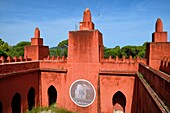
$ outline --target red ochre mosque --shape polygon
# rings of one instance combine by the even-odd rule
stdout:
[[[28,110],[31,110],[33,106],[49,106],[53,103],[60,107],[66,108],[66,109],[80,113],[169,113],[170,105],[170,42],[167,41],[167,33],[163,29],[163,24],[160,18],[157,19],[155,27],[155,31],[152,35],[152,41],[146,45],[146,59],[129,57],[115,58],[110,57],[107,59],[104,58],[104,49],[102,33],[98,30],[96,30],[91,18],[91,14],[89,9],[85,9],[83,16],[83,22],[80,22],[80,29],[75,31],[69,31],[68,36],[68,57],[49,57],[49,47],[43,45],[43,40],[40,36],[40,30],[37,28],[35,29],[34,36],[31,40],[31,45],[25,47],[24,54],[24,58],[20,57],[19,58],[15,57],[13,58],[9,57],[5,58],[0,56],[0,113],[24,113]]]

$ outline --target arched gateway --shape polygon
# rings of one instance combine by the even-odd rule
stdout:
[[[113,113],[125,113],[126,99],[123,93],[119,91],[117,92],[113,95],[112,101],[113,107]]]
[[[57,91],[53,85],[51,85],[48,89],[48,102],[49,106],[55,103],[56,103],[57,97]]]
[[[12,111],[12,113],[21,113],[21,95],[19,93],[15,93],[12,99],[11,105]]]
[[[31,87],[28,92],[27,98],[28,102],[28,109],[31,110],[35,105],[35,89],[32,87]]]

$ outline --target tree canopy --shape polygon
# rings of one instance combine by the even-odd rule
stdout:
[[[23,58],[24,54],[24,48],[26,45],[30,45],[30,42],[26,41],[19,42],[19,43],[13,46],[8,45],[8,43],[3,41],[4,40],[0,39],[0,56],[4,56],[6,58],[8,56],[14,57],[15,55],[17,57],[22,56]]]
[[[130,55],[131,56],[134,58],[138,56],[142,58],[146,57],[145,56],[146,46],[146,44],[141,45],[143,46],[132,46],[128,45],[121,48],[118,46],[117,46],[114,48],[107,48],[105,47],[104,53],[104,57],[107,58],[110,56],[112,56],[114,59],[116,56],[120,57],[125,56],[127,59]]]
[[[63,56],[63,54],[66,58],[68,54],[68,39],[66,40],[64,40],[58,43],[59,44],[55,47],[50,48],[50,56]]]

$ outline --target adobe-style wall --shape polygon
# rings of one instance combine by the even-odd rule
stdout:
[[[1,91],[0,96],[0,101],[2,102],[3,108],[3,113],[11,113],[11,105],[12,99],[15,93],[19,93],[21,96],[21,112],[25,113],[28,108],[28,100],[27,98],[29,89],[32,87],[35,89],[35,105],[38,105],[39,97],[39,83],[38,79],[39,75],[38,71],[30,71],[32,72],[21,73],[17,73],[13,74],[13,72],[6,74],[3,75],[4,77],[0,79],[0,87]],[[14,65],[11,65],[11,67],[14,67]]]
[[[29,61],[27,62],[20,62],[10,63],[0,64],[0,76],[1,74],[0,78],[3,78],[3,74],[8,74],[9,73],[14,74],[18,72],[21,72],[19,73],[30,71],[39,69],[39,62],[33,61]]]
[[[170,57],[165,56],[163,59],[162,61],[161,59],[161,63],[160,70],[168,74],[170,74]]]
[[[101,113],[103,112],[106,113],[113,113],[114,107],[113,109],[113,104],[112,100],[115,93],[119,91],[123,93],[126,99],[125,113],[131,113],[132,102],[133,96],[134,85],[135,79],[135,75],[125,74],[118,74],[106,75],[100,74],[100,81],[99,79],[100,83],[100,109]]]
[[[45,72],[47,71],[42,71],[41,74],[41,81],[40,86],[41,94],[40,92],[41,104],[43,106],[49,106],[48,102],[49,103],[48,97],[49,99],[48,93],[48,89],[50,86],[54,86],[57,92],[57,98],[56,100],[57,106],[64,107],[65,107],[65,103],[68,102],[67,98],[65,98],[68,92],[67,93],[66,87],[67,81],[66,72],[64,71],[60,72],[62,71],[58,72],[54,71],[50,72],[50,69],[49,71]]]
[[[138,73],[135,80],[134,88],[133,99],[132,106],[131,111],[132,109],[131,113],[168,113],[168,111],[164,110],[163,106],[161,104],[156,96],[157,96],[155,92],[152,91],[152,89],[146,81],[145,83],[145,79]]]
[[[100,40],[102,40],[102,34],[97,30],[87,30],[83,31],[70,31],[69,33],[69,37],[68,44],[69,42],[68,53],[68,62],[77,62],[88,63],[92,63],[99,62],[99,58],[103,57],[104,56],[100,53],[103,53],[103,45]]]
[[[148,66],[143,64],[139,64],[139,73],[141,73],[146,80],[153,89],[160,97],[164,102],[166,105],[170,106],[170,98],[169,100],[170,94],[170,76],[166,74],[152,68]]]
[[[146,49],[147,63],[149,66],[155,68],[153,69],[157,69],[159,70],[161,66],[161,59],[162,61],[165,56],[170,56],[170,42],[150,42],[152,43],[148,43]]]

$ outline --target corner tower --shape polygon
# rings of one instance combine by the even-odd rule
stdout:
[[[155,31],[152,35],[152,42],[167,42],[167,32],[164,32],[163,29],[163,24],[161,19],[159,18],[158,18],[155,25]]]
[[[68,56],[68,61],[71,62],[86,62],[84,63],[91,62],[99,62],[102,57],[103,59],[103,42],[102,35],[99,30],[95,30],[94,25],[92,21],[91,14],[90,10],[87,7],[83,15],[83,22],[80,22],[80,30],[76,31],[70,31],[69,33]]]
[[[70,31],[69,33],[68,46],[68,57],[67,64],[68,62],[67,83],[67,87],[68,95],[66,96],[67,103],[62,104],[66,104],[66,108],[71,109],[69,110],[77,111],[80,113],[85,113],[83,112],[92,113],[97,113],[99,105],[98,102],[98,93],[97,93],[99,88],[98,83],[99,82],[98,78],[99,72],[99,65],[100,61],[103,57],[103,43],[102,34],[98,31],[100,30],[95,30],[94,25],[92,21],[91,13],[89,9],[88,8],[84,11],[83,18],[83,22],[80,22],[80,30],[74,31]],[[73,82],[79,81],[79,80],[83,82],[84,81],[88,81],[94,87],[96,96],[92,95],[96,98],[92,102],[92,104],[85,106],[87,107],[82,107],[75,104],[71,99],[69,93],[69,87],[71,90]]]
[[[167,38],[168,36],[167,37],[167,32],[163,31],[163,23],[161,19],[159,18],[158,18],[155,25],[155,31],[152,35],[152,42],[147,44],[146,47],[147,64],[147,65],[151,66],[151,67],[156,69],[160,69],[161,65],[161,59],[162,61],[165,56],[170,56],[170,43],[169,43]]]
[[[80,30],[94,30],[94,25],[91,18],[91,13],[89,9],[87,7],[85,11],[84,10],[83,18],[83,22],[80,22]]]
[[[49,54],[49,48],[48,46],[44,46],[43,44],[43,40],[44,39],[40,38],[40,31],[38,27],[37,26],[34,32],[34,38],[31,38],[31,45],[29,46],[25,46],[24,52],[24,56],[26,59],[26,57],[31,59],[34,60],[43,60],[43,58],[48,56]]]

